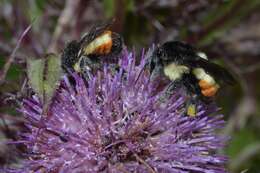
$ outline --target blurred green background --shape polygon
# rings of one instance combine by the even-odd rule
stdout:
[[[227,122],[225,127],[219,132],[231,137],[230,141],[224,152],[231,158],[228,167],[231,172],[249,172],[255,173],[260,172],[260,96],[260,76],[260,20],[260,0],[254,0],[127,0],[106,0],[102,1],[92,0],[0,0],[0,130],[0,164],[10,164],[16,160],[12,155],[15,149],[4,145],[1,141],[13,139],[18,132],[23,129],[22,120],[15,108],[23,96],[27,94],[24,89],[26,85],[26,58],[31,57],[41,58],[48,52],[60,53],[67,41],[78,39],[95,24],[106,21],[112,18],[116,19],[112,26],[113,30],[123,35],[125,43],[129,48],[134,48],[138,53],[143,48],[147,48],[153,44],[162,43],[169,40],[181,40],[192,44],[200,50],[206,53],[211,60],[223,65],[233,73],[238,82],[236,86],[223,88],[217,99]],[[21,35],[34,20],[31,29],[23,39],[18,50],[13,57],[13,61],[9,61],[12,53]],[[6,63],[10,63],[10,68],[6,68]]]

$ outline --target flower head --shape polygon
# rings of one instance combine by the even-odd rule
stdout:
[[[153,173],[157,172],[174,173],[201,172],[225,172],[224,166],[226,158],[217,154],[217,150],[223,147],[223,139],[214,132],[223,125],[222,115],[211,115],[216,112],[215,106],[208,108],[201,106],[198,114],[195,118],[186,116],[182,110],[186,100],[182,91],[178,91],[165,102],[159,101],[163,94],[162,91],[156,91],[155,86],[149,79],[149,74],[142,71],[145,63],[143,56],[140,65],[135,65],[135,58],[132,53],[125,52],[121,58],[119,71],[114,72],[107,67],[90,78],[87,82],[77,74],[73,74],[74,85],[65,75],[50,108],[50,113],[48,117],[42,118],[42,105],[36,97],[24,100],[21,110],[26,118],[29,132],[22,134],[21,142],[26,145],[28,152],[27,157],[19,171],[24,172],[63,172],[76,173],[80,172],[89,173],[104,173],[108,172],[117,173],[135,172],[140,173]]]

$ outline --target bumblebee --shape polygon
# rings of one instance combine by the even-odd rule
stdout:
[[[87,78],[90,71],[94,71],[101,68],[101,64],[104,62],[113,63],[116,61],[117,54],[118,56],[122,49],[123,40],[120,35],[114,32],[109,29],[111,23],[108,23],[93,27],[88,33],[84,35],[80,41],[73,40],[67,44],[61,56],[62,62],[62,68],[67,72],[71,72],[76,71],[83,75]]]
[[[183,87],[187,92],[188,96],[190,96],[190,100],[187,106],[187,111],[186,111],[189,116],[196,116],[196,103],[201,102],[205,103],[209,103],[216,94],[220,88],[221,84],[233,84],[235,81],[234,77],[224,68],[218,65],[211,62],[204,56],[200,54],[190,45],[182,42],[176,41],[165,42],[162,46],[157,47],[153,52],[151,57],[149,59],[148,64],[152,80],[155,80],[158,76],[163,75],[171,81],[167,88],[165,92],[165,96],[168,97],[173,93],[174,89]]]

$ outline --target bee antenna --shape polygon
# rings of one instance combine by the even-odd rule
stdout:
[[[137,79],[135,81],[135,85],[139,79],[141,75],[145,69],[150,63],[152,54],[153,54],[155,47],[155,45],[153,44],[151,49],[148,49],[147,53],[146,51],[146,55],[144,55],[146,60],[145,59],[145,63],[140,72],[138,75]],[[150,82],[150,78],[149,76],[149,80]]]
[[[144,66],[142,68],[137,77],[135,81],[135,85],[141,76],[141,74],[142,74],[149,63],[150,62],[146,62]]]
[[[135,81],[135,85],[139,79],[145,68],[144,66],[139,73],[137,79]]]

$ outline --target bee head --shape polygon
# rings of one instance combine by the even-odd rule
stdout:
[[[63,70],[71,69],[74,64],[78,61],[78,57],[77,56],[78,52],[80,49],[80,45],[77,41],[73,40],[75,41],[72,41],[68,43],[63,51],[63,52],[61,56],[62,66],[65,69]]]
[[[165,60],[167,55],[167,51],[166,53],[164,49],[162,46],[158,46],[154,51],[152,55],[153,59],[159,59],[157,60],[161,59],[159,60]]]

